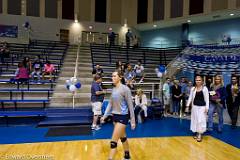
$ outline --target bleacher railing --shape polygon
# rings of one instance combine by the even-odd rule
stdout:
[[[142,62],[145,66],[150,61],[157,65],[161,64],[166,65],[173,59],[169,59],[170,56],[174,56],[174,58],[181,53],[182,49],[182,47],[177,47],[161,48],[141,47],[136,47],[138,48],[131,47],[127,48],[126,46],[121,46],[117,45],[111,46],[107,44],[104,45],[100,44],[90,44],[92,61],[92,67],[94,67],[97,62],[97,58],[96,56],[100,55],[99,53],[103,52],[106,54],[107,51],[108,55],[108,56],[104,58],[104,61],[109,63],[110,64],[114,63],[117,59],[112,58],[117,56],[120,52],[122,57],[124,57],[125,61],[129,62],[129,61],[133,60],[131,56],[135,53],[134,58],[137,58],[143,61]]]

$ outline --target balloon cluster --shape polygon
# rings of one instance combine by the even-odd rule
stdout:
[[[166,67],[163,65],[159,65],[158,68],[155,69],[155,71],[157,75],[157,76],[161,78],[165,73],[166,75]]]
[[[69,79],[71,80],[66,80],[66,85],[65,85],[68,90],[72,92],[75,92],[76,90],[81,88],[81,84],[79,80],[77,78],[73,77],[71,78]]]

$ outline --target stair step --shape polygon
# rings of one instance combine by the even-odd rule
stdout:
[[[78,70],[80,70],[86,72],[92,72],[92,68],[88,67],[84,67],[80,66],[79,68],[78,66]],[[68,71],[70,71],[75,70],[75,66],[70,67],[70,66],[66,67],[62,67],[61,72]]]
[[[65,82],[65,81],[63,81],[64,83],[63,84],[59,84],[55,87],[55,91],[60,90],[66,89]],[[87,89],[91,90],[89,89],[91,89],[91,85],[87,84],[85,84],[81,86],[80,91]],[[59,83],[60,83],[60,82],[59,81]]]
[[[81,83],[88,82],[86,83],[92,82],[93,78],[83,78],[77,77],[80,81]],[[70,77],[59,77],[59,80],[61,80],[65,81],[70,79]]]
[[[51,102],[49,106],[51,108],[59,108],[61,106],[62,107],[69,108],[73,108],[73,106],[71,102],[69,103],[59,103]],[[75,103],[75,108],[80,108],[88,106],[91,107],[91,105],[90,101],[86,103]]]
[[[54,96],[58,96],[53,98],[61,98],[65,97],[68,98],[72,98],[72,94],[69,90],[69,92],[60,93],[56,93],[55,91]],[[91,95],[91,93],[77,93],[75,96],[75,98],[77,98],[90,97]]]
[[[68,80],[73,76],[74,76],[75,69],[75,65],[77,54],[77,48],[68,51],[64,61],[60,75],[58,79],[58,81],[51,99],[50,107],[59,107],[59,106],[71,108],[72,106],[72,93],[69,92],[65,87],[66,80]],[[92,72],[91,53],[89,45],[88,47],[81,47],[79,55],[78,68],[78,73],[77,77],[80,81],[82,85],[81,89],[77,91],[75,102],[75,106],[80,107],[86,105],[90,105],[91,88],[92,78]]]
[[[68,97],[70,98],[67,97],[63,97],[65,98],[52,98],[50,102],[51,103],[62,103],[67,104],[67,105],[68,106],[72,106],[72,101],[72,98]],[[75,103],[89,103],[90,101],[90,97],[89,99],[85,99],[89,97],[81,97],[83,98],[79,98],[75,99]],[[71,105],[68,105],[69,104],[71,104]],[[65,105],[64,106],[65,108]]]
[[[79,76],[77,77],[92,77],[92,73],[90,72],[82,72],[78,71],[77,75]],[[74,75],[74,71],[67,71],[65,72],[61,72],[60,76],[63,77],[61,76],[68,77],[73,77]]]
[[[43,121],[38,124],[38,127],[42,127],[55,126],[63,126],[78,125],[90,125],[92,121],[90,118],[86,119],[72,120],[55,120]]]

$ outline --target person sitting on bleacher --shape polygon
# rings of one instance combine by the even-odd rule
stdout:
[[[39,58],[36,58],[32,66],[33,67],[33,71],[31,75],[31,76],[34,80],[34,76],[37,75],[38,79],[38,81],[40,81],[40,77],[43,65]]]
[[[135,110],[139,110],[137,114],[136,112],[135,115],[138,116],[138,114],[139,114],[141,110],[140,110],[136,108],[141,108],[144,112],[144,116],[147,117],[147,98],[145,94],[144,94],[142,89],[138,88],[140,89],[137,89],[135,97]]]
[[[29,57],[24,57],[23,61],[22,62],[25,68],[27,68],[29,73],[30,73],[32,69],[32,65],[31,61]]]
[[[52,81],[52,76],[55,70],[55,68],[53,64],[52,65],[50,61],[47,61],[45,65],[44,64],[44,68],[42,76],[43,80],[45,79],[45,75],[49,75],[49,77],[50,75],[49,80]]]
[[[27,67],[26,69],[21,61],[18,65],[18,67],[15,73],[15,78],[14,78],[9,81],[14,83],[15,82],[21,83],[21,84],[25,82],[26,83],[29,79],[29,73],[27,69]]]
[[[101,76],[102,78],[103,76],[103,72],[104,74],[103,70],[99,64],[96,64],[96,65],[92,72],[93,77],[97,74]]]
[[[120,70],[123,74],[125,71],[125,67],[123,63],[121,62],[123,61],[118,60],[116,63],[116,70]]]
[[[141,65],[141,60],[139,60],[137,64],[134,66],[134,70],[136,74],[136,78],[140,78],[139,83],[142,83],[144,79],[144,68],[142,64]]]
[[[132,69],[132,68],[131,64],[128,64],[127,68],[124,75],[125,81],[127,86],[131,89],[133,89],[134,85],[133,87],[133,84],[135,81],[136,74],[135,73]]]

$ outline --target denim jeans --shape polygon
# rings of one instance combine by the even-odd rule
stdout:
[[[216,111],[218,115],[219,120],[218,127],[218,131],[222,131],[223,127],[223,112],[224,108],[223,107],[218,105],[219,104],[211,103],[210,104],[208,114],[208,128],[211,129],[213,128],[213,117],[214,111]]]
[[[174,100],[172,101],[173,103],[173,112],[175,112],[179,113],[180,105],[180,101],[178,100]]]

